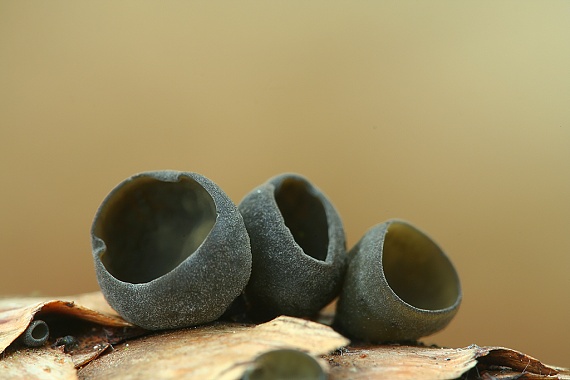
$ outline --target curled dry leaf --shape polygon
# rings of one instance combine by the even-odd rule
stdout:
[[[59,299],[37,298],[8,298],[0,299],[0,352],[5,357],[10,357],[20,346],[16,340],[26,329],[34,319],[41,319],[46,321],[50,327],[50,338],[45,346],[49,346],[58,352],[68,354],[76,367],[83,365],[100,355],[112,344],[133,336],[140,335],[143,331],[122,319],[107,304],[101,294],[97,292],[73,297],[63,297]],[[57,339],[64,336],[74,336],[75,341],[73,347],[56,344]],[[42,348],[36,351],[49,356],[49,352]],[[9,349],[10,344],[15,347]]]

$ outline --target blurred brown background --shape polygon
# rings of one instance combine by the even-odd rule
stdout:
[[[118,183],[135,172],[158,169],[197,171],[218,183],[236,203],[252,188],[284,170],[302,173],[328,194],[343,218],[350,248],[368,228],[391,217],[405,218],[430,234],[448,253],[458,269],[464,289],[464,302],[458,316],[444,332],[424,339],[428,343],[453,346],[502,345],[517,349],[553,364],[570,366],[570,296],[570,2],[299,2],[138,2],[0,1],[0,243],[0,291],[2,295],[27,294],[63,295],[97,290],[90,249],[89,230],[94,213],[105,195]]]

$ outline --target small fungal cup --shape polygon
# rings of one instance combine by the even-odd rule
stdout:
[[[251,240],[253,263],[251,279],[245,291],[245,295],[250,306],[253,318],[264,322],[279,315],[309,317],[314,315],[338,295],[346,269],[347,261],[344,232],[341,220],[337,212],[325,195],[305,178],[297,174],[284,173],[275,177],[253,190],[242,200],[238,207],[242,215]]]
[[[257,357],[249,368],[245,372],[241,380],[326,380],[327,375],[323,368],[315,358],[308,354],[298,350],[290,349],[278,349],[263,353]]]
[[[352,339],[374,342],[412,341],[436,332],[445,327],[457,313],[462,297],[459,277],[451,262],[439,246],[426,235],[408,223],[400,220],[389,220],[370,229],[349,253],[349,265],[342,291],[339,300],[334,324],[337,329]]]
[[[226,194],[213,182],[200,174],[174,171],[157,171],[137,174],[125,180],[112,190],[99,207],[94,219],[91,232],[93,256],[97,278],[102,291],[109,304],[126,320],[147,329],[155,330],[185,327],[210,322],[220,317],[232,302],[243,290],[250,276],[252,259],[249,238],[242,218],[236,207]]]
[[[22,334],[21,336],[21,340],[26,346],[31,347],[38,347],[42,346],[46,343],[49,338],[49,327],[45,321],[41,320],[33,320]]]

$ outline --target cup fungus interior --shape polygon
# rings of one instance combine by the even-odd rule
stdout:
[[[384,242],[382,261],[384,274],[389,285],[397,296],[410,305],[420,309],[429,310],[439,310],[454,306],[460,294],[459,280],[453,265],[437,245],[428,237],[408,224],[400,222],[392,222],[387,230]]]
[[[284,220],[285,224],[291,232],[295,241],[303,250],[308,255],[318,260],[325,261],[327,256],[329,240],[328,231],[328,223],[325,209],[320,199],[313,194],[306,181],[295,178],[286,178],[275,190],[275,196],[276,202]]]
[[[112,275],[121,281],[133,283],[143,283],[151,281],[169,272],[194,253],[206,238],[216,222],[217,214],[214,201],[209,193],[196,181],[187,177],[179,177],[177,182],[162,181],[151,177],[137,177],[114,191],[102,206],[94,228],[94,234],[105,242],[107,250],[101,255],[101,261]]]

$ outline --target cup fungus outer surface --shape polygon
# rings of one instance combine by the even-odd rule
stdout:
[[[268,320],[278,315],[286,315],[302,317],[314,315],[336,297],[340,291],[347,263],[345,236],[341,220],[337,212],[325,195],[305,178],[297,174],[285,173],[272,178],[246,195],[238,207],[242,215],[251,240],[253,261],[252,274],[245,291],[246,297],[254,315],[260,320]]]
[[[147,329],[153,330],[177,328],[207,323],[220,317],[231,303],[244,289],[251,273],[251,248],[243,220],[236,207],[226,194],[212,181],[197,173],[173,171],[157,171],[137,174],[123,181],[108,194],[96,213],[91,230],[93,256],[97,278],[103,294],[111,306],[126,320]]]
[[[349,265],[337,307],[335,327],[352,339],[375,342],[413,341],[436,332],[444,328],[456,314],[462,298],[460,283],[457,273],[445,253],[426,235],[408,223],[400,220],[389,220],[370,229],[349,253]]]
[[[36,319],[37,320],[33,320],[22,334],[20,339],[26,346],[31,347],[39,347],[44,345],[48,341],[50,333],[48,324],[45,321]]]

